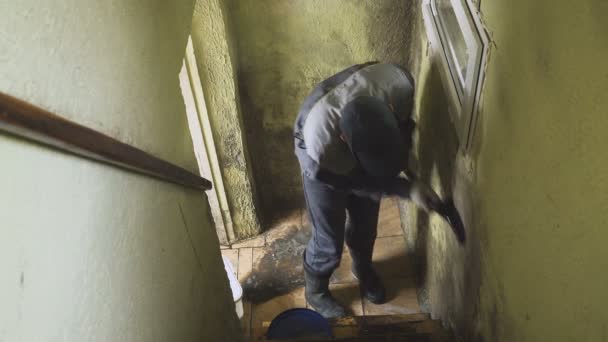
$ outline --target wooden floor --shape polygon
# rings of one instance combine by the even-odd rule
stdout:
[[[310,236],[311,226],[305,210],[298,210],[278,223],[266,233],[254,239],[230,246],[223,246],[222,254],[231,260],[245,293],[244,309],[245,314],[242,320],[242,325],[245,335],[257,337],[264,332],[263,322],[267,322],[283,311],[292,308],[307,307],[304,295],[302,260],[302,253]],[[383,305],[375,305],[361,298],[357,282],[351,273],[351,259],[346,247],[340,266],[332,276],[330,288],[337,300],[350,309],[350,314],[355,316],[390,315],[419,313],[420,309],[417,299],[412,263],[406,256],[406,246],[400,221],[399,211],[395,200],[387,199],[382,202],[376,243],[373,256],[374,264],[384,281],[388,294],[389,301]]]

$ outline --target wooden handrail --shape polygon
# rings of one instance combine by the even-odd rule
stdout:
[[[45,110],[0,92],[0,131],[82,157],[98,161],[166,181],[204,191],[212,189],[211,182],[182,168],[108,136],[60,117]]]

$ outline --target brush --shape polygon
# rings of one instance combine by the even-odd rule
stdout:
[[[466,240],[466,235],[464,225],[462,221],[461,217],[454,203],[453,198],[450,197],[440,203],[432,208],[436,212],[441,216],[448,222],[452,229],[456,237],[460,244],[464,244]]]

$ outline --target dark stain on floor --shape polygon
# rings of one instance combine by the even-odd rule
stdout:
[[[245,281],[243,286],[245,295],[252,303],[261,303],[269,300],[275,297],[287,294],[296,289],[304,285],[303,266],[302,259],[305,248],[311,236],[311,231],[310,227],[301,228],[295,225],[292,225],[287,228],[282,228],[286,230],[267,247],[267,252],[260,261],[255,264],[250,276]]]

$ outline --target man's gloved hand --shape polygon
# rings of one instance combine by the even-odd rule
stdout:
[[[390,191],[387,192],[388,195],[392,195],[411,200],[419,207],[426,211],[435,210],[440,206],[441,200],[431,187],[416,179],[410,180],[398,177],[392,185]]]
[[[401,178],[396,178],[391,186],[387,189],[386,194],[390,196],[396,196],[405,199],[410,199],[410,189],[413,183],[409,179]]]
[[[440,198],[431,187],[422,182],[418,180],[414,180],[411,184],[409,191],[409,198],[419,207],[426,211],[435,210],[441,205],[441,200]]]

